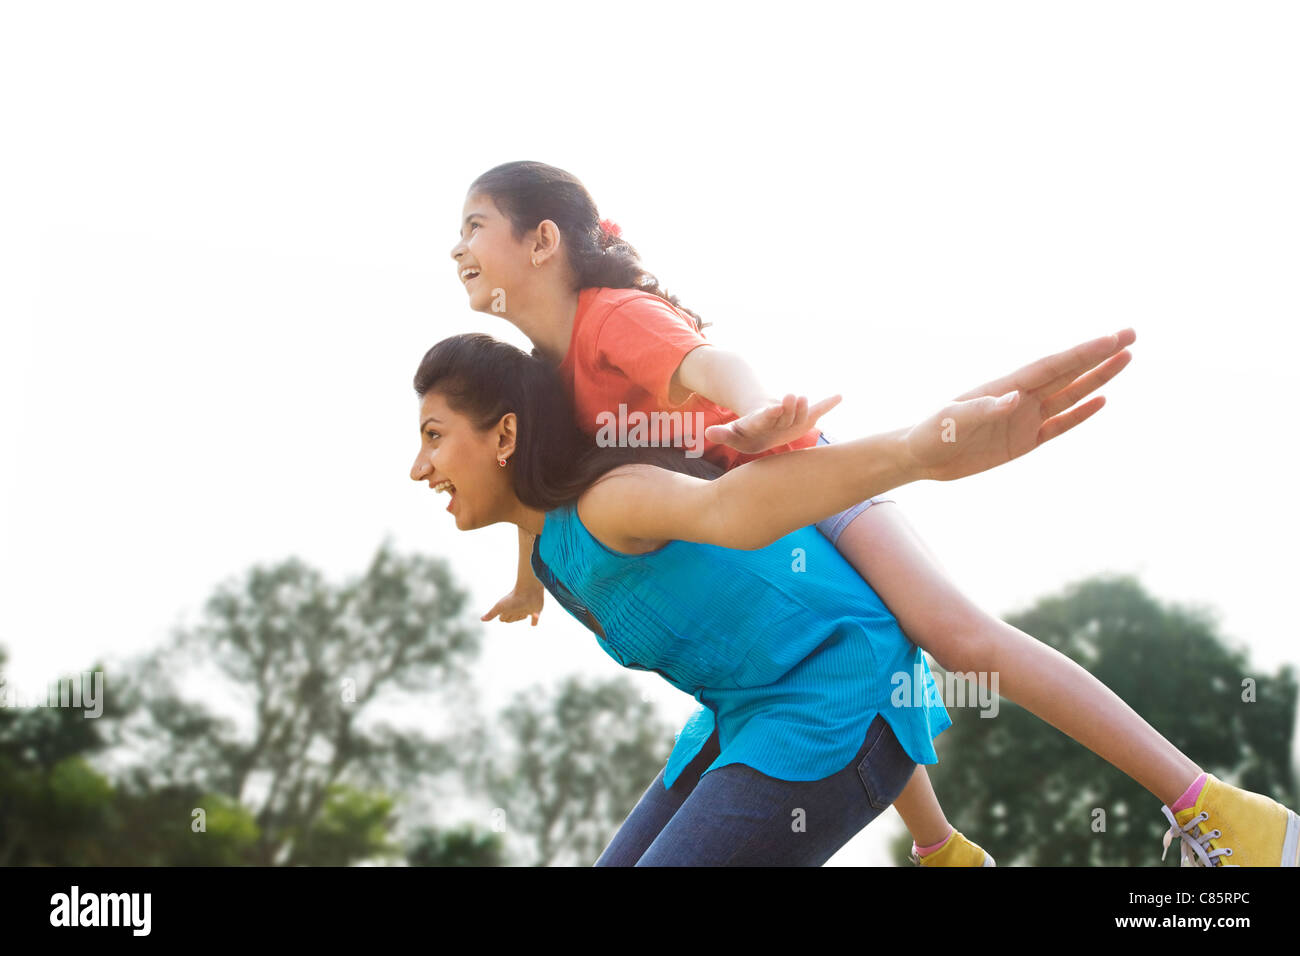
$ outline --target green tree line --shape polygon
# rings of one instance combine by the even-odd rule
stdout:
[[[591,865],[667,758],[675,732],[624,676],[592,681],[565,674],[519,693],[499,715],[479,714],[474,666],[484,631],[444,559],[395,553],[386,540],[362,574],[337,586],[296,558],[250,570],[214,589],[197,624],[175,630],[163,647],[104,674],[103,711],[95,718],[74,707],[0,706],[0,865],[312,865],[403,864],[416,866]],[[1214,774],[1295,806],[1295,779],[1290,757],[1297,690],[1292,670],[1261,674],[1243,650],[1228,648],[1208,613],[1160,604],[1130,578],[1094,578],[1044,598],[1009,622],[1060,650],[1097,675],[1174,743]],[[1165,824],[1156,801],[1128,778],[1035,717],[1003,700],[996,720],[980,718],[974,708],[950,708],[955,724],[938,739],[940,761],[931,776],[953,822],[1005,865],[1152,865]],[[399,701],[448,718],[442,733],[393,724],[381,711]],[[449,812],[458,792],[476,811]],[[909,843],[902,837],[894,849],[901,864]]]

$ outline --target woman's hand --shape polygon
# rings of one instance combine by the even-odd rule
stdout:
[[[809,408],[807,397],[787,394],[783,400],[759,408],[728,423],[707,427],[704,436],[707,440],[732,447],[744,453],[755,454],[801,438],[813,427],[818,419],[842,400],[839,394],[826,399]]]
[[[543,606],[545,589],[539,582],[535,587],[526,585],[518,585],[508,594],[497,602],[480,620],[487,622],[499,614],[501,622],[508,623],[522,620],[531,615],[532,626],[536,626]]]
[[[906,432],[903,443],[919,469],[921,478],[945,481],[976,474],[1019,457],[1086,420],[1105,404],[1101,395],[1074,409],[1076,402],[1118,374],[1133,357],[1125,348],[1136,340],[1135,332],[1128,328],[1116,334],[1099,338],[1037,361],[1013,373],[966,392],[942,410]]]

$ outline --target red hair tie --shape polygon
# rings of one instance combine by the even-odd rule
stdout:
[[[608,237],[617,237],[621,235],[621,229],[616,223],[609,219],[603,219],[599,225],[602,233]]]

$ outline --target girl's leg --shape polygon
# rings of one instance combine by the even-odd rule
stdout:
[[[918,764],[912,778],[894,803],[895,807],[916,844],[921,847],[931,846],[944,840],[952,828],[945,816],[934,792],[925,766]]]
[[[912,777],[915,766],[881,716],[872,723],[857,754],[842,770],[818,781],[787,781],[774,778],[743,764],[728,764],[705,773],[689,796],[638,861],[637,866],[820,866],[892,803]]]
[[[863,510],[840,534],[836,547],[867,581],[897,619],[904,633],[949,672],[997,673],[1000,693],[1068,735],[1131,777],[1167,805],[1172,805],[1201,773],[1200,769],[1087,670],[1051,647],[981,610],[956,588],[893,502],[878,502]]]

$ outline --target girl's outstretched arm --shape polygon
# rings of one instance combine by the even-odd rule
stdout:
[[[709,344],[695,348],[683,357],[672,379],[672,385],[700,395],[708,400],[741,416],[775,402],[761,384],[756,373],[740,355]]]
[[[757,453],[795,441],[808,433],[819,417],[840,402],[840,396],[825,400],[809,409],[806,398],[788,394],[783,399],[770,396],[760,383],[755,371],[736,353],[709,345],[695,348],[684,356],[672,378],[672,385],[700,395],[711,402],[734,412],[738,417],[727,424],[711,426],[705,433],[705,439],[727,445],[748,454]]]
[[[971,390],[918,425],[875,436],[773,455],[741,465],[711,482],[647,466],[621,469],[583,494],[583,518],[590,530],[613,548],[636,553],[674,538],[749,550],[765,547],[783,536],[886,491],[919,479],[952,480],[984,471],[1025,454],[1090,417],[1105,404],[1100,396],[1074,408],[1079,400],[1116,375],[1132,357],[1124,347],[1136,339],[1130,329],[1042,359],[1006,376]]]

